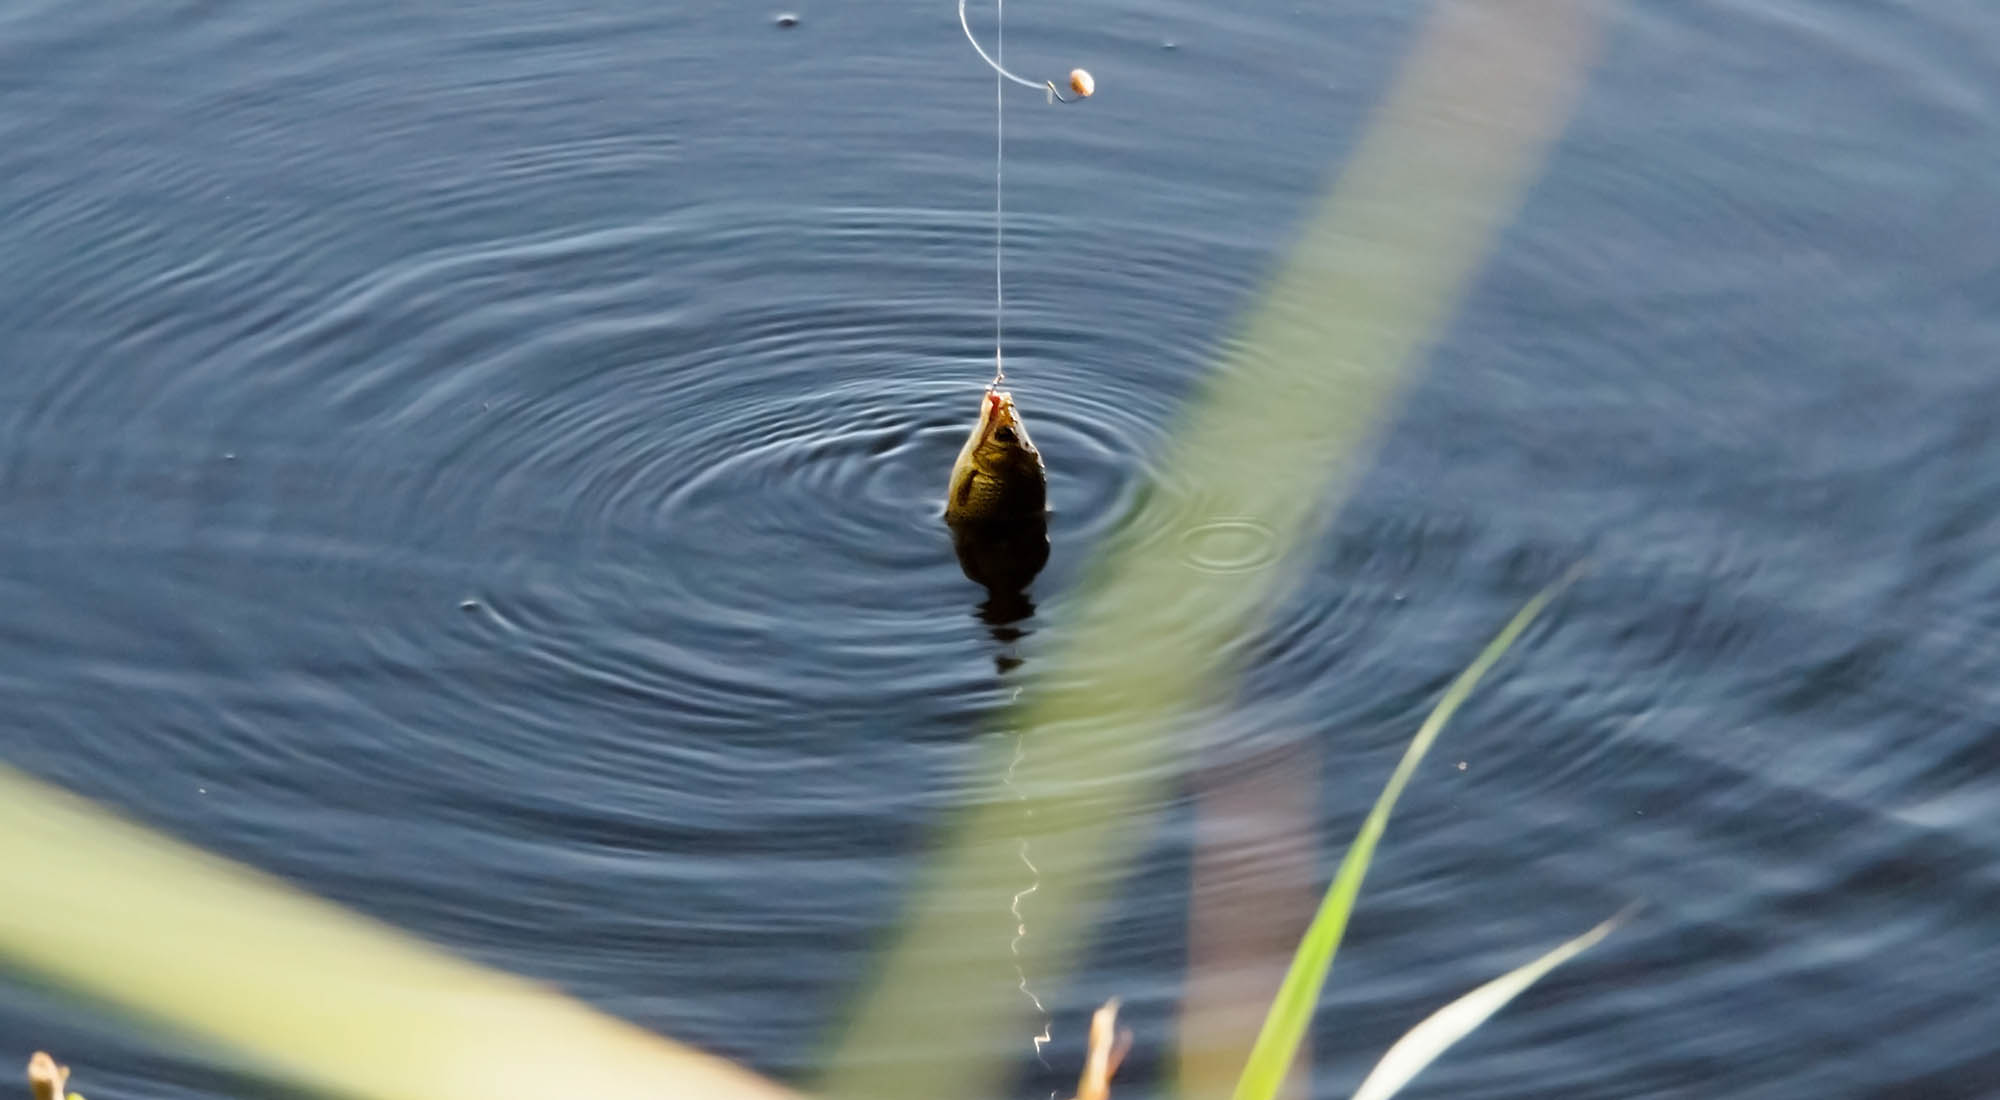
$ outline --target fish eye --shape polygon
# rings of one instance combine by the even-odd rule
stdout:
[[[995,431],[993,438],[999,442],[1008,443],[1013,443],[1017,441],[1017,435],[1011,427],[1003,426]]]

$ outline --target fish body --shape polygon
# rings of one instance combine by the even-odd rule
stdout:
[[[1008,392],[989,389],[982,399],[979,416],[951,471],[944,516],[950,524],[1042,521],[1046,511],[1046,474],[1041,456],[1032,443]]]
[[[1040,455],[1031,441],[1009,394],[991,389],[983,396],[979,416],[951,471],[944,516],[953,533],[954,548],[965,575],[997,596],[1019,596],[1048,560],[1046,472]]]

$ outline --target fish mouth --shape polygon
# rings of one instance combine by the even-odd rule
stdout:
[[[990,440],[992,435],[1001,427],[1014,422],[1013,406],[1010,396],[1003,391],[989,390],[985,396],[985,401],[981,411],[981,440]]]

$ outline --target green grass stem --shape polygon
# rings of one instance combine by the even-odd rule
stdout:
[[[1455,678],[1417,732],[1362,825],[1341,864],[1295,954],[1232,1095],[1234,1100],[1275,1100],[1308,1027],[1370,863],[1398,798],[1444,727],[1481,680],[1544,609],[1579,573],[1575,568],[1524,605],[1467,668]]]

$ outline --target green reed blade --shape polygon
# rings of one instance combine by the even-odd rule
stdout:
[[[1233,1100],[1273,1100],[1282,1085],[1308,1027],[1374,851],[1385,830],[1395,802],[1444,727],[1480,681],[1557,594],[1573,580],[1579,570],[1573,570],[1530,600],[1451,684],[1421,726],[1362,825],[1337,872],[1286,973],[1233,1094]]]

